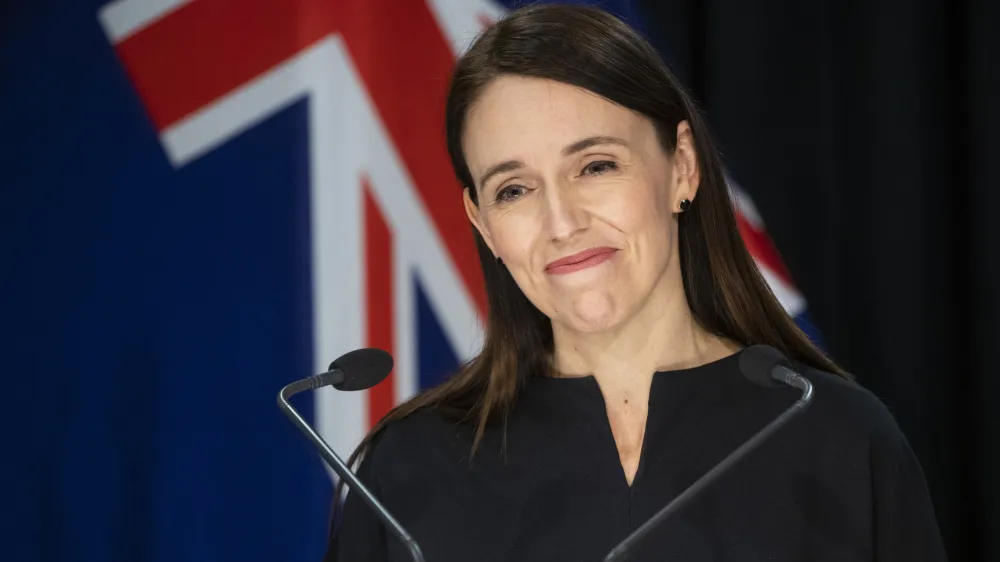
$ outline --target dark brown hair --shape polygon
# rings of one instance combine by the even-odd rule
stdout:
[[[674,153],[678,123],[688,120],[699,160],[701,178],[696,201],[678,218],[679,255],[686,298],[694,317],[705,330],[747,345],[767,343],[794,360],[825,371],[848,376],[813,344],[783,309],[760,274],[740,236],[721,161],[706,124],[692,100],[647,41],[614,16],[594,8],[556,5],[533,5],[516,10],[484,31],[459,60],[454,70],[446,105],[447,144],[455,174],[477,204],[475,186],[465,159],[461,141],[467,113],[487,85],[503,74],[549,79],[586,89],[652,120],[666,153]],[[351,466],[366,453],[372,442],[389,423],[430,407],[448,417],[476,424],[475,450],[488,423],[506,419],[526,378],[547,375],[554,342],[550,320],[529,302],[505,268],[498,264],[479,233],[473,228],[487,291],[489,309],[483,350],[452,378],[395,408],[370,432],[350,458]]]

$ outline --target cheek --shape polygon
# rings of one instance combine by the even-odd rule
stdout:
[[[498,210],[492,213],[488,219],[487,226],[494,244],[496,253],[511,267],[528,265],[531,257],[531,249],[538,235],[538,220],[523,213]]]
[[[628,236],[638,235],[650,231],[663,231],[670,214],[662,192],[667,190],[655,188],[652,183],[644,182],[638,182],[624,188],[617,190],[601,204],[601,214],[618,229]]]
[[[615,205],[606,208],[614,210],[614,216],[606,215],[608,221],[623,234],[629,247],[632,258],[629,262],[632,269],[629,275],[637,275],[642,279],[660,270],[669,258],[676,241],[672,229],[673,217],[664,193],[668,190],[664,187],[657,188],[651,183],[633,186],[617,198]]]

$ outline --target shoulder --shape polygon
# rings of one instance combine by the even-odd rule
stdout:
[[[831,450],[833,456],[825,458],[825,466],[835,466],[837,483],[843,486],[845,497],[850,497],[851,482],[862,484],[862,494],[852,497],[866,497],[870,503],[873,551],[877,560],[894,560],[947,561],[934,510],[921,466],[888,407],[881,399],[858,383],[833,374],[799,364],[793,366],[814,385],[814,400],[807,415],[812,417],[809,440]],[[857,478],[862,471],[867,474],[862,478]]]
[[[372,442],[364,462],[369,463],[380,479],[403,476],[402,471],[411,472],[426,467],[433,469],[432,464],[442,462],[454,462],[460,459],[470,451],[474,429],[467,424],[459,423],[448,419],[438,412],[430,408],[423,408],[401,419],[389,421]]]
[[[857,382],[835,374],[800,364],[795,364],[796,370],[811,382],[814,388],[813,402],[810,406],[810,416],[825,432],[830,431],[868,440],[871,444],[908,448],[896,420],[887,406],[880,398]]]
[[[428,447],[429,442],[441,444],[443,436],[447,435],[447,424],[444,419],[430,411],[421,410],[401,419],[388,422],[372,436],[355,471],[356,476],[373,495],[392,513],[404,513],[414,505],[425,505],[430,501],[428,484],[442,479],[435,474],[437,453]],[[357,494],[348,486],[341,515],[336,514],[331,524],[331,533],[325,561],[351,560],[382,561],[389,559],[385,527]]]

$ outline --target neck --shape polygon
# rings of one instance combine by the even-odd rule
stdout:
[[[657,289],[632,317],[607,331],[585,333],[571,330],[559,325],[553,324],[555,370],[565,376],[593,375],[602,388],[611,393],[646,393],[655,372],[698,366],[730,355],[740,348],[738,344],[710,333],[700,326],[693,316],[687,302],[679,274],[675,282]]]

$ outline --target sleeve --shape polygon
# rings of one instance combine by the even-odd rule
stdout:
[[[329,543],[323,562],[386,562],[388,558],[386,540],[386,530],[367,504],[349,488],[342,508],[332,520]],[[381,497],[374,460],[374,442],[372,447],[361,463],[356,474],[361,481],[377,498]]]
[[[917,459],[895,421],[886,411],[888,426],[882,434],[871,441],[871,456],[873,484],[875,562],[946,562],[947,559],[924,475]]]

